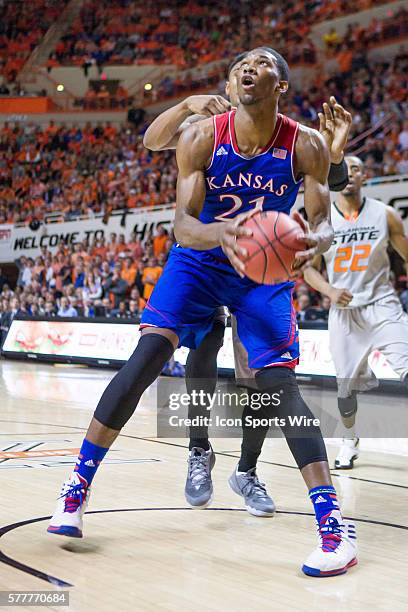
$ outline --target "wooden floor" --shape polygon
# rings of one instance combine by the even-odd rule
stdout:
[[[343,576],[327,579],[310,579],[299,571],[303,560],[316,545],[312,509],[303,483],[283,440],[267,440],[258,471],[277,504],[278,512],[274,518],[250,517],[226,483],[235,465],[240,442],[236,439],[216,439],[217,462],[213,474],[215,494],[212,508],[201,511],[187,509],[183,494],[186,466],[186,440],[154,440],[156,428],[152,389],[146,393],[138,412],[124,430],[95,478],[83,541],[46,535],[47,518],[52,513],[61,482],[69,474],[95,404],[112,373],[81,368],[66,368],[2,361],[0,432],[0,590],[69,590],[71,611],[208,611],[243,612],[328,610],[332,612],[376,610],[388,612],[408,609],[408,516],[408,457],[371,451],[363,452],[352,473],[335,473],[334,480],[345,515],[356,518],[360,564]],[[337,447],[327,446],[332,461]],[[12,459],[5,456],[7,449],[15,454]]]

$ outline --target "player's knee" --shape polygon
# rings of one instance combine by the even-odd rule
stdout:
[[[338,398],[338,406],[340,414],[344,418],[350,418],[356,414],[357,410],[357,395],[354,391],[351,396],[344,398]]]
[[[135,410],[142,394],[148,386],[153,383],[174,351],[171,341],[163,336],[156,334],[148,334],[141,338],[134,352],[126,364],[111,381],[105,390],[96,408],[94,415],[99,422],[108,427],[119,430],[123,427],[130,418]]]
[[[208,363],[213,363],[216,365],[217,356],[219,351],[223,345],[225,328],[224,324],[219,321],[215,321],[211,330],[204,338],[196,350],[190,350],[187,360],[186,367],[186,377],[200,377],[199,373],[206,371]]]
[[[215,353],[217,354],[223,345],[224,340],[225,326],[221,321],[215,321],[211,330],[205,337],[196,351],[202,353]]]

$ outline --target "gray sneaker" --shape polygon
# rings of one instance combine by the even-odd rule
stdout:
[[[201,448],[195,447],[189,452],[188,463],[188,471],[185,488],[185,497],[187,502],[193,507],[204,508],[212,502],[213,496],[213,487],[211,477],[211,472],[215,463],[215,454],[211,448],[207,451]]]
[[[257,516],[273,516],[275,512],[275,506],[273,501],[268,495],[264,484],[260,482],[256,474],[256,469],[252,468],[247,472],[238,472],[236,468],[229,479],[229,484],[233,491],[244,498],[246,508],[250,514]]]

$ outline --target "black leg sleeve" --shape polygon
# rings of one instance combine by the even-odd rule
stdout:
[[[240,460],[238,466],[238,471],[246,472],[256,466],[258,458],[261,453],[264,441],[269,429],[267,425],[251,426],[254,418],[267,421],[270,417],[268,409],[263,407],[255,411],[251,406],[251,396],[255,393],[258,397],[260,392],[248,390],[249,400],[249,405],[244,408],[242,416],[242,423],[243,435],[242,439]]]
[[[192,391],[198,391],[202,390],[207,394],[214,394],[217,382],[217,356],[219,351],[223,344],[225,327],[223,323],[216,321],[211,330],[205,337],[198,348],[189,352],[185,371],[187,392],[191,395]],[[209,446],[208,441],[208,427],[204,426],[190,427],[190,450],[194,447],[200,447],[208,450]],[[194,405],[190,404],[188,412],[188,417],[192,419],[196,417],[209,417],[209,412],[207,409],[207,404],[199,405]]]
[[[174,351],[172,343],[166,338],[158,334],[150,333],[141,337],[135,350],[127,362],[111,381],[105,390],[95,410],[94,416],[101,424],[116,430],[120,430],[130,418],[135,410],[142,394],[157,378]]]
[[[285,436],[288,445],[297,464],[300,469],[311,463],[322,461],[327,461],[327,456],[324,441],[319,427],[310,422],[315,418],[300,394],[294,371],[284,367],[272,367],[260,370],[256,375],[256,381],[261,392],[266,392],[272,395],[279,394],[279,404],[275,406],[271,405],[271,412],[282,420],[281,430]]]

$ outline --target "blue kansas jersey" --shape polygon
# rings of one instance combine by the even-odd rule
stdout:
[[[199,218],[204,223],[220,222],[228,220],[255,207],[266,211],[271,210],[280,211],[289,214],[297,196],[301,181],[297,181],[293,171],[295,146],[298,132],[299,124],[286,116],[278,114],[274,134],[263,152],[248,159],[240,154],[236,140],[234,123],[236,110],[227,113],[213,117],[214,127],[214,146],[211,162],[205,173],[206,187],[206,196],[203,208]],[[208,252],[225,259],[222,249],[219,247]]]
[[[238,334],[248,353],[249,367],[254,368],[281,366],[293,368],[297,364],[299,355],[298,331],[292,297],[293,284],[289,282],[271,286],[258,284],[237,274],[220,248],[202,251],[177,246],[173,248],[165,268],[142,315],[141,327],[155,327],[171,329],[177,334],[180,344],[195,349],[212,327],[219,306],[227,306],[236,317]],[[294,151],[299,125],[283,115],[278,115],[276,128],[269,144],[259,155],[249,158],[242,157],[237,147],[234,125],[235,111],[214,117],[214,147],[211,162],[205,174],[206,196],[200,219],[203,223],[222,222],[255,207],[289,213],[298,193],[299,185],[293,173]]]

